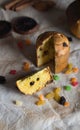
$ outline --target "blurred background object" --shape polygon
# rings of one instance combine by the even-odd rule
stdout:
[[[52,0],[53,2],[56,3],[56,6],[63,9],[66,8],[70,3],[72,3],[74,0]],[[0,0],[0,6],[3,6],[5,4],[9,2],[17,1],[16,0]],[[35,0],[38,1],[38,0]],[[50,0],[47,1],[50,1]],[[25,1],[23,0],[23,1]],[[18,1],[18,0],[17,0]],[[34,0],[33,0],[34,1]]]

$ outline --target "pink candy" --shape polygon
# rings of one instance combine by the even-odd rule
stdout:
[[[10,72],[9,73],[13,75],[17,74],[16,73],[16,70],[10,70]]]
[[[23,49],[23,44],[24,43],[20,42],[17,44],[20,49]]]
[[[76,82],[72,82],[71,85],[75,87],[79,84],[77,81]]]

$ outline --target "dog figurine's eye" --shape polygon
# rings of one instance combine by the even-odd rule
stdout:
[[[63,47],[68,47],[67,43],[65,41],[63,44]]]

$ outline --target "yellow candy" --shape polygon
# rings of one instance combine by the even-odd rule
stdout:
[[[55,93],[54,99],[58,102],[59,102],[60,98],[59,94]]]
[[[71,78],[70,82],[71,81],[72,82],[76,82],[78,80],[75,78]]]
[[[36,102],[36,105],[40,106],[45,104],[46,103],[45,100],[40,100]]]
[[[79,72],[79,69],[76,67],[71,70],[76,73]]]
[[[14,101],[14,103],[18,106],[22,106],[23,104],[23,102],[18,100]]]
[[[68,69],[71,70],[72,70],[73,64],[71,63],[68,64]]]
[[[51,92],[49,93],[45,96],[47,99],[51,99],[54,98],[54,94],[55,93]]]
[[[42,95],[39,95],[39,99],[42,100],[44,100],[44,95],[40,94]]]
[[[71,74],[72,72],[73,71],[68,69],[65,73],[66,74]]]
[[[59,93],[61,92],[61,88],[59,87],[57,88],[55,88],[54,93],[54,99],[58,102],[60,100],[60,96]]]
[[[54,93],[60,94],[59,93],[61,92],[61,88],[59,87],[57,88],[55,88]]]

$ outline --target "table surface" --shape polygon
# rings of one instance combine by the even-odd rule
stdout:
[[[37,71],[38,69],[35,64],[36,64],[35,51],[35,46],[36,40],[39,35],[40,34],[46,31],[56,31],[64,33],[67,36],[72,37],[72,42],[70,42],[70,52],[69,63],[72,63],[75,68],[75,66],[79,68],[80,68],[80,40],[74,37],[69,31],[68,25],[65,13],[65,10],[71,1],[67,0],[56,0],[56,7],[51,10],[47,12],[39,12],[32,8],[33,7],[25,8],[25,9],[18,12],[9,11],[9,10],[5,11],[4,9],[0,8],[0,20],[7,20],[11,22],[14,17],[19,16],[28,16],[33,18],[38,22],[40,26],[39,31],[38,29],[36,33],[29,35],[25,35],[25,36],[17,34],[12,31],[10,36],[6,38],[2,39],[0,39],[0,75],[1,75],[5,76],[7,80],[6,84],[2,85],[0,85],[0,130],[79,130],[80,128],[80,85],[76,88],[72,88],[70,92],[65,91],[63,88],[64,85],[70,85],[70,78],[72,77],[76,77],[80,82],[80,72],[76,74],[74,73],[68,75],[62,74],[64,73],[59,73],[60,79],[58,82],[52,83],[42,90],[31,96],[27,96],[20,93],[15,84],[16,80],[29,74],[33,72],[33,71]],[[69,107],[64,107],[60,105],[54,100],[46,100],[46,104],[42,106],[38,107],[35,103],[38,99],[38,95],[41,94],[45,94],[52,90],[54,88],[59,86],[62,88],[61,93],[61,95],[65,96],[67,100],[67,101],[71,102]],[[23,71],[22,66],[25,61],[30,63],[30,71],[28,72]],[[23,106],[18,106],[14,104],[14,100],[19,100],[23,102]],[[17,70],[17,71],[16,75],[10,75],[9,72],[13,69]],[[27,46],[25,41],[28,37],[31,41],[31,45]],[[23,43],[23,48],[19,49],[17,45],[18,41]],[[0,1],[0,3],[2,2],[4,1]]]

